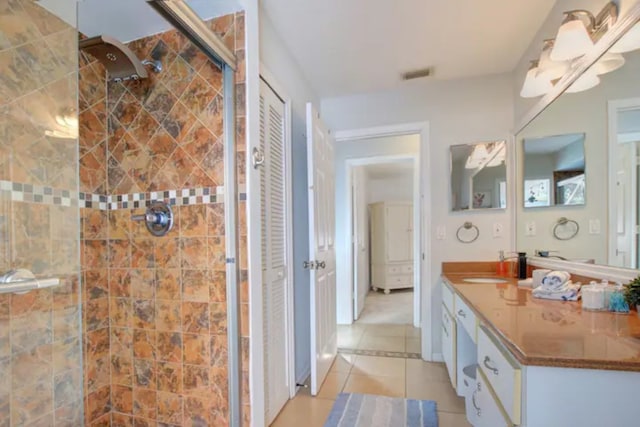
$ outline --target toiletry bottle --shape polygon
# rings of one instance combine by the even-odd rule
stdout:
[[[518,252],[518,279],[522,280],[527,278],[527,259],[526,252]]]
[[[500,250],[499,253],[499,261],[497,264],[497,275],[503,277],[507,276],[507,268],[505,259],[504,250]]]

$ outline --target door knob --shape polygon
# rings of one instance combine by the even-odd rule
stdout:
[[[315,267],[314,261],[304,261],[303,263],[303,267],[304,269],[308,269],[312,270],[316,268]]]
[[[326,263],[324,261],[320,262],[316,261],[315,266],[316,269],[325,269],[326,267]]]

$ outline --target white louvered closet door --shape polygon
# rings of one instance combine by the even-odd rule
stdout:
[[[285,108],[283,102],[265,82],[261,80],[260,99],[260,148],[265,160],[261,169],[261,201],[263,289],[265,368],[265,404],[266,418],[268,425],[272,422],[289,399],[289,381],[287,345],[287,285],[285,203],[285,144],[284,121]]]

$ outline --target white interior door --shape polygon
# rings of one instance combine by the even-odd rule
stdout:
[[[335,265],[335,207],[334,154],[332,137],[312,105],[307,103],[307,137],[309,225],[311,302],[310,301],[311,329],[311,394],[316,396],[337,354],[336,284]]]
[[[261,183],[262,261],[264,290],[263,295],[264,324],[265,404],[265,417],[268,424],[272,422],[289,399],[289,374],[287,332],[287,265],[285,209],[285,137],[284,126],[285,108],[284,103],[265,82],[261,80],[260,95],[260,147],[264,160],[260,171]]]

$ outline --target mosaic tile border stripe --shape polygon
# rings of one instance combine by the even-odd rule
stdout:
[[[387,357],[394,358],[417,359],[421,359],[421,355],[418,353],[398,352],[377,350],[354,349],[338,348],[338,353],[358,355],[369,356]]]
[[[105,210],[129,209],[149,206],[155,200],[165,200],[171,205],[179,206],[205,204],[222,202],[224,197],[224,186],[195,188],[113,195],[105,195],[57,189],[50,187],[19,183],[8,181],[0,180],[0,192],[3,197],[9,197],[13,201],[69,207],[78,206],[82,208]],[[247,197],[246,192],[240,192],[239,201],[246,201]]]

